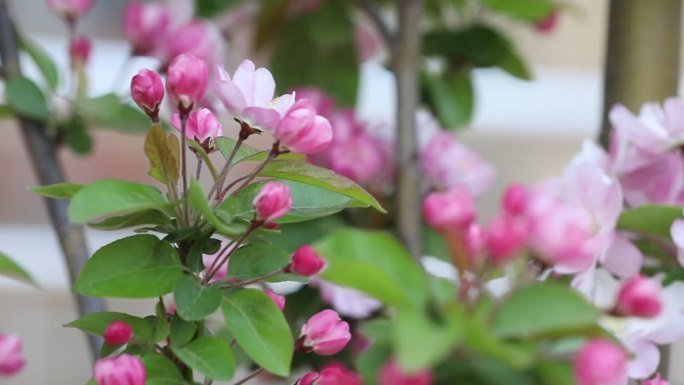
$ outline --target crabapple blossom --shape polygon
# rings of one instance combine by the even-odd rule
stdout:
[[[111,322],[104,331],[103,336],[106,343],[112,345],[122,345],[130,341],[133,335],[133,330],[131,326],[127,323],[119,320]]]
[[[621,348],[608,340],[594,339],[585,344],[575,356],[574,367],[575,377],[578,385],[618,385],[626,383],[626,374],[627,355]]]
[[[140,108],[144,110],[147,115],[154,121],[158,121],[159,106],[163,99],[165,92],[161,77],[157,72],[149,69],[142,69],[131,79],[131,97]]]
[[[0,377],[5,376],[11,376],[16,374],[24,368],[25,362],[22,351],[23,347],[22,341],[16,336],[6,335],[0,334]]]
[[[475,206],[472,195],[466,186],[461,185],[444,192],[434,192],[429,194],[423,201],[422,207],[423,215],[427,223],[434,228],[439,230],[448,228],[461,229],[466,229],[475,220],[476,214]]]
[[[85,66],[88,62],[90,55],[92,47],[92,43],[90,39],[84,36],[76,36],[70,43],[69,47],[69,51],[72,67],[76,68]]]
[[[351,371],[342,364],[333,362],[328,364],[318,372],[310,372],[306,374],[295,383],[295,385],[362,385],[363,383],[361,377],[355,372]]]
[[[346,317],[357,319],[361,319],[369,317],[372,313],[382,307],[382,303],[376,299],[354,289],[338,285],[319,279],[311,283],[317,286],[320,292],[321,298],[324,302],[330,305],[340,314]]]
[[[655,281],[643,276],[635,276],[626,280],[623,284],[618,294],[615,310],[617,314],[625,316],[635,316],[648,318],[657,316],[660,313],[662,305],[661,301],[662,291],[662,287]]]
[[[104,358],[97,360],[94,366],[94,379],[98,385],[144,385],[146,381],[146,371],[142,362],[137,356],[126,354],[122,354],[112,358]]]
[[[298,350],[307,351],[311,351],[319,355],[332,355],[341,351],[348,343],[352,339],[347,322],[341,320],[337,312],[327,309],[314,315],[302,326],[299,337],[297,342]]]
[[[325,117],[318,115],[310,102],[305,99],[300,99],[283,115],[275,131],[275,135],[281,144],[296,152],[305,153],[313,153],[318,152],[324,149],[330,144],[333,134],[330,123]]]
[[[302,276],[311,276],[320,272],[325,265],[325,262],[312,246],[306,245],[297,249],[292,256],[289,271]]]
[[[275,303],[279,310],[284,310],[285,305],[286,301],[285,297],[277,293],[270,289],[268,289],[264,291],[264,293],[269,296],[274,303]]]
[[[526,221],[504,214],[498,216],[491,220],[485,231],[484,243],[487,254],[495,264],[499,264],[506,263],[520,251],[526,244],[529,234]]]
[[[289,187],[286,184],[274,181],[265,183],[254,199],[253,204],[256,210],[256,218],[266,223],[270,223],[288,213],[292,207],[292,200]]]
[[[173,58],[185,53],[189,53],[204,61],[208,68],[212,68],[221,60],[222,50],[222,45],[220,33],[214,25],[208,22],[197,20],[193,20],[176,29],[169,35],[164,44],[165,54],[168,58]]]
[[[191,140],[195,140],[201,144],[213,140],[217,137],[223,136],[221,125],[219,121],[211,111],[205,108],[196,109],[191,112],[187,121],[185,134],[187,139]],[[179,114],[174,114],[172,118],[172,124],[177,130],[181,131],[181,123]]]
[[[670,385],[670,383],[661,377],[660,373],[657,373],[655,377],[651,379],[642,382],[641,385]]]
[[[171,14],[167,6],[156,2],[142,3],[137,0],[130,1],[124,11],[122,26],[124,36],[132,46],[132,55],[160,55],[160,43],[166,39],[171,23]]]
[[[166,86],[166,90],[173,101],[177,103],[179,110],[186,113],[190,111],[195,103],[202,98],[206,90],[208,82],[208,74],[206,65],[204,61],[189,53],[184,53],[173,59],[169,66],[167,75]]]
[[[392,359],[384,364],[380,369],[378,375],[378,381],[379,385],[431,385],[434,381],[433,374],[428,368],[415,373],[408,373],[403,370],[394,359]]]
[[[366,185],[379,175],[382,170],[385,161],[382,150],[378,146],[367,134],[363,133],[352,140],[334,145],[330,152],[330,168],[337,173],[347,177],[362,185]]]

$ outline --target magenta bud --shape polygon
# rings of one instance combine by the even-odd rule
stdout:
[[[429,194],[424,200],[422,206],[423,215],[427,223],[434,228],[438,230],[449,228],[464,230],[475,220],[476,212],[474,201],[472,195],[466,186],[458,186],[444,192],[434,192]]]
[[[144,385],[146,380],[146,371],[142,361],[136,356],[127,354],[123,354],[113,358],[98,359],[94,366],[94,379],[98,385]]]
[[[23,347],[22,341],[16,336],[4,335],[0,334],[0,376],[13,376],[22,370],[25,366],[25,362],[22,351]]]
[[[294,273],[303,276],[311,276],[320,272],[325,265],[325,262],[315,250],[314,248],[308,245],[306,245],[297,249],[292,256],[289,270]]]
[[[337,312],[327,309],[312,316],[302,327],[297,344],[299,349],[307,352],[311,351],[317,354],[326,356],[335,354],[341,351],[348,343],[351,339],[351,335],[349,331],[349,326],[347,322],[341,320]]]
[[[390,360],[382,366],[378,374],[378,379],[379,385],[431,385],[434,381],[432,373],[428,368],[415,373],[406,373],[398,364],[395,360]]]
[[[164,95],[164,86],[161,77],[157,72],[147,69],[142,69],[131,79],[131,97],[140,108],[144,110],[147,115],[154,121],[158,121],[159,106],[163,99]]]
[[[295,102],[279,123],[276,130],[275,135],[281,144],[296,152],[309,154],[321,151],[327,147],[332,140],[333,132],[329,121],[322,116],[318,115],[312,104],[307,99],[302,99]]]
[[[575,376],[577,385],[616,385],[626,383],[627,361],[627,357],[624,351],[614,343],[607,340],[599,339],[595,339],[590,341],[583,346],[575,356],[574,365]]]
[[[627,316],[634,316],[648,318],[655,317],[660,313],[662,306],[662,287],[656,282],[644,276],[635,276],[626,280],[620,289],[617,300],[615,311],[618,315]]]
[[[514,183],[508,186],[504,192],[502,200],[502,208],[505,213],[512,216],[519,216],[524,214],[527,207],[527,202],[528,202],[530,193],[527,187],[521,184]]]
[[[78,36],[72,40],[69,47],[69,51],[72,65],[72,67],[84,66],[88,63],[90,56],[92,45],[92,43],[90,39],[84,36]]]
[[[522,250],[528,240],[529,234],[526,223],[518,218],[511,217],[507,215],[502,215],[494,218],[490,223],[486,231],[485,242],[487,253],[491,260],[496,264],[502,264],[507,262],[516,256],[518,252]]]
[[[105,330],[103,334],[104,339],[107,344],[114,345],[122,345],[130,341],[133,335],[133,331],[131,326],[127,323],[122,321],[117,320],[110,323]]]
[[[186,113],[191,110],[195,102],[201,99],[205,92],[208,84],[208,71],[205,62],[191,54],[186,53],[180,55],[173,59],[169,66],[167,76],[166,89],[169,95],[178,105],[179,110]]]
[[[292,200],[289,187],[285,184],[280,182],[266,182],[254,199],[253,204],[256,210],[256,215],[257,219],[265,223],[269,223],[287,214],[290,210],[292,206]]]
[[[643,381],[640,385],[670,385],[670,383],[664,379],[662,379],[660,373],[657,373],[655,377],[651,379]]]

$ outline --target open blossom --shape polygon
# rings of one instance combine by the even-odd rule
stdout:
[[[476,215],[476,211],[472,195],[466,186],[457,186],[445,192],[434,192],[429,194],[424,200],[422,206],[423,215],[427,223],[435,229],[443,229],[447,228],[460,229],[466,229],[475,219]]]
[[[132,46],[132,55],[153,55],[159,52],[159,44],[166,38],[171,22],[171,15],[169,10],[166,5],[157,2],[143,3],[137,0],[129,2],[124,11],[123,18],[123,34]]]
[[[355,181],[360,184],[366,185],[373,181],[383,170],[385,163],[385,158],[383,152],[376,143],[369,135],[362,133],[352,140],[332,146],[329,163],[330,168],[337,173]]]
[[[662,290],[660,284],[646,277],[640,276],[634,276],[624,282],[619,292],[615,309],[618,315],[644,317],[648,318],[656,316],[660,313],[662,306],[661,300]]]
[[[225,107],[234,118],[250,124],[253,128],[272,131],[276,129],[284,114],[293,106],[295,99],[294,94],[282,96],[274,100],[275,82],[271,73],[265,68],[257,68],[251,60],[245,60],[239,65],[232,78],[222,67],[217,66],[218,75],[216,80],[213,84],[214,89]]]
[[[142,362],[137,356],[126,354],[122,354],[113,358],[105,358],[97,360],[94,366],[94,379],[98,385],[144,385],[146,380],[146,371]]]
[[[163,99],[165,93],[163,83],[160,75],[155,71],[148,69],[142,69],[131,79],[131,97],[140,108],[144,110],[146,114],[154,120],[158,119],[159,106]]]
[[[670,234],[673,241],[677,247],[677,258],[680,265],[684,267],[684,220],[680,219],[676,219],[672,224],[670,230]]]
[[[293,253],[289,269],[293,273],[304,276],[311,276],[320,272],[325,265],[325,262],[312,246],[306,245],[300,247]]]
[[[311,351],[320,355],[332,355],[341,351],[348,343],[351,339],[351,335],[349,331],[349,325],[345,322],[341,320],[337,312],[328,309],[320,312],[314,315],[302,326],[299,338],[297,343],[300,350]]]
[[[65,18],[68,22],[72,23],[89,11],[95,0],[47,0],[47,3],[50,9],[57,14]]]
[[[127,323],[122,321],[113,321],[108,325],[103,334],[104,339],[107,344],[116,345],[121,345],[126,343],[130,341],[133,335],[133,330],[131,326]]]
[[[292,207],[292,200],[289,187],[285,184],[280,182],[266,182],[254,199],[253,204],[256,210],[257,219],[266,223],[270,223],[287,214]]]
[[[390,360],[381,367],[378,374],[378,379],[379,385],[429,385],[433,384],[434,380],[432,372],[428,369],[425,369],[415,373],[406,373],[398,364],[395,360]]]
[[[285,146],[293,151],[303,153],[313,153],[318,152],[324,149],[330,144],[333,134],[330,122],[324,117],[318,114],[309,101],[305,99],[300,99],[284,114],[277,126],[275,133],[276,138]]]
[[[214,139],[223,135],[220,122],[212,112],[205,108],[200,108],[192,111],[187,121],[185,134],[187,139],[194,140],[201,143]],[[179,114],[174,114],[172,118],[172,124],[177,130],[181,131],[181,123]]]
[[[13,336],[0,334],[0,377],[14,375],[21,371],[25,365],[25,361],[22,354],[23,346],[21,341],[18,336]]]
[[[178,103],[178,107],[184,110],[190,110],[195,102],[202,98],[206,90],[208,82],[208,74],[205,62],[191,54],[186,53],[176,57],[169,65],[166,84],[166,89],[170,97]]]
[[[620,385],[626,383],[626,369],[627,357],[625,352],[618,346],[607,340],[596,339],[590,341],[584,345],[576,355],[574,365],[575,377],[578,385]]]

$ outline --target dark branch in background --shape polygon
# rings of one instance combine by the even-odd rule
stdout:
[[[360,0],[360,7],[368,16],[375,25],[379,32],[381,36],[387,45],[390,52],[394,50],[396,42],[395,36],[392,33],[386,23],[382,17],[382,12],[380,6],[376,0]]]
[[[25,145],[30,155],[32,164],[40,184],[45,185],[64,182],[65,180],[57,158],[55,141],[46,134],[45,126],[40,122],[21,117],[17,117]],[[82,226],[76,226],[70,223],[67,213],[67,201],[45,198],[46,203],[52,224],[57,234],[69,271],[70,281],[74,282],[89,255],[86,245]],[[2,74],[7,80],[21,75],[18,43],[15,29],[5,0],[0,0],[0,58],[2,62]],[[104,300],[76,295],[79,312],[81,316],[89,313],[103,311],[105,307]],[[101,341],[98,337],[88,335],[90,348],[93,359],[98,358]]]

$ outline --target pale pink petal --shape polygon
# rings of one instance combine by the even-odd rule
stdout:
[[[248,107],[243,109],[241,113],[242,118],[243,118],[255,126],[268,131],[274,131],[281,119],[280,114],[274,109],[258,107]]]
[[[638,339],[633,341],[623,341],[626,348],[634,355],[633,359],[628,362],[628,375],[630,378],[641,379],[647,378],[654,374],[660,361],[660,353],[657,347],[651,342],[642,339]]]
[[[256,80],[255,71],[256,71],[255,64],[250,60],[244,60],[238,67],[233,76],[233,81],[239,90],[241,90],[247,105],[254,105]]]
[[[643,256],[640,250],[630,242],[628,238],[623,233],[616,233],[611,243],[602,258],[602,265],[610,272],[620,277],[625,278],[635,275],[639,272],[643,263]]]
[[[673,241],[678,248],[677,257],[678,261],[682,267],[684,264],[684,220],[680,219],[676,219],[673,223],[670,229],[670,235]]]
[[[241,90],[237,88],[237,87],[231,79],[229,75],[221,66],[217,66],[218,80],[214,81],[213,84],[214,90],[219,97],[225,107],[230,113],[239,118],[240,112],[245,108],[247,104]]]
[[[270,107],[274,97],[275,87],[275,81],[270,71],[265,68],[258,68],[255,73],[254,87],[253,94],[254,94],[253,105],[261,107]]]
[[[684,102],[679,98],[669,98],[665,100],[663,107],[666,115],[666,127],[670,135],[674,136],[674,139],[680,142],[684,137]]]
[[[284,94],[273,100],[272,104],[274,109],[283,117],[290,109],[294,104],[296,100],[295,92],[288,94]]]

